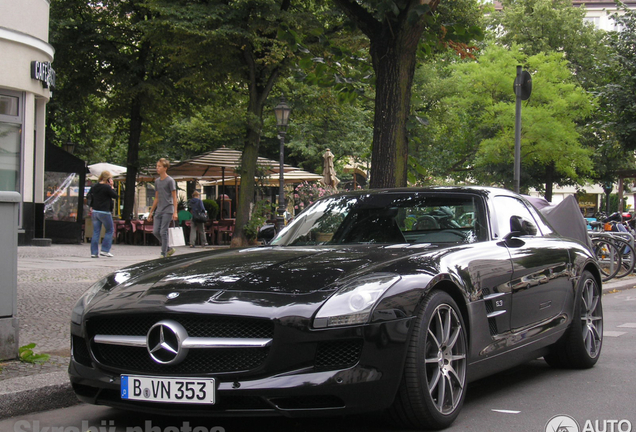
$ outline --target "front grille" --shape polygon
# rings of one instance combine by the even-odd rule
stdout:
[[[344,341],[337,341],[323,342],[318,345],[315,361],[315,367],[322,370],[337,369],[349,367],[353,366],[358,362],[362,348],[362,340],[346,340]]]
[[[76,361],[81,364],[87,366],[91,366],[91,359],[89,351],[87,347],[85,339],[75,335],[72,335],[72,344],[73,356]]]
[[[93,351],[98,361],[104,365],[112,368],[134,372],[150,372],[164,374],[203,374],[245,371],[258,367],[266,358],[269,350],[265,348],[207,349],[191,349],[184,360],[180,363],[175,365],[164,365],[156,363],[152,360],[146,348],[99,344],[94,344]]]
[[[170,319],[177,321],[185,328],[189,336],[195,337],[244,338],[273,338],[273,324],[270,320],[230,318],[202,315],[182,315],[150,314],[148,315],[129,315],[95,319],[88,321],[87,326],[92,337],[97,334],[110,335],[120,335],[145,336],[153,325],[161,320]]]
[[[91,348],[94,356],[102,365],[122,371],[164,374],[202,374],[247,371],[259,367],[265,360],[269,352],[269,348],[226,348],[208,349],[204,348],[190,349],[184,360],[176,365],[162,365],[153,361],[146,347],[135,347],[120,345],[100,344],[92,343]],[[180,323],[186,330],[189,337],[232,338],[246,339],[251,338],[273,338],[273,323],[268,320],[231,318],[202,315],[168,315],[149,314],[133,316],[126,315],[92,319],[86,325],[91,338],[97,334],[108,335],[145,336],[153,325],[162,320],[169,319]]]

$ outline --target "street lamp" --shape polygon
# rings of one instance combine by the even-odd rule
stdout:
[[[74,143],[69,140],[64,144],[62,144],[62,146],[63,150],[71,154],[73,154],[75,146],[75,143]]]
[[[284,192],[284,141],[290,113],[291,109],[287,104],[284,96],[282,96],[278,105],[273,109],[276,117],[278,132],[278,136],[280,140],[280,150],[279,157],[280,161],[279,170],[279,204],[276,221],[277,232],[280,232],[284,226],[285,201]]]

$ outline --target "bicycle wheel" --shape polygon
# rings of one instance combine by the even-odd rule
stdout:
[[[603,238],[592,238],[593,250],[603,276],[603,282],[610,280],[619,272],[621,265],[621,256],[616,245],[612,242]]]
[[[636,253],[633,247],[631,247],[628,241],[620,237],[613,238],[615,246],[616,246],[619,252],[621,260],[620,266],[618,271],[614,277],[621,278],[626,276],[632,273],[636,264]]]

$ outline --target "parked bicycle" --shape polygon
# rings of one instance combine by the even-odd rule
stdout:
[[[617,212],[599,221],[588,222],[592,229],[589,233],[591,238],[594,252],[600,265],[601,271],[604,277],[603,281],[607,281],[613,278],[622,278],[632,273],[636,264],[636,252],[634,248],[634,243],[633,228],[628,224],[623,221],[623,216]]]

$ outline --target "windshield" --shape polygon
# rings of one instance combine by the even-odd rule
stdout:
[[[270,244],[276,245],[365,244],[380,243],[384,244],[451,243],[470,243],[486,240],[488,236],[480,198],[474,195],[454,193],[406,193],[402,192],[359,195],[336,195],[319,200],[296,217]]]

